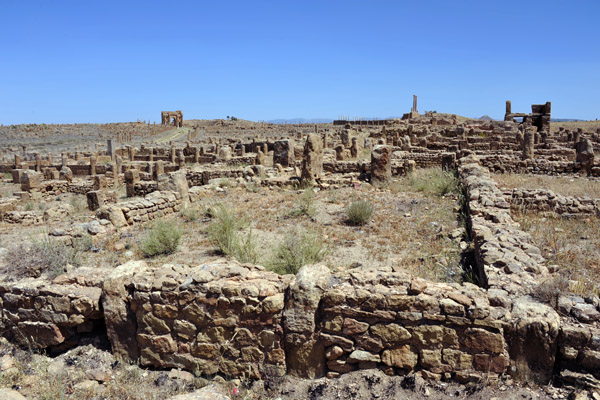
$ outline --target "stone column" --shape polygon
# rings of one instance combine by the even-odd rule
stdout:
[[[417,112],[417,96],[415,95],[413,95],[413,105],[411,111],[412,112]]]
[[[150,148],[149,151],[149,162],[153,162],[154,160],[154,148]]]
[[[155,180],[156,180],[159,175],[164,174],[164,162],[161,160],[159,160],[155,162],[154,167],[154,174],[153,176]]]
[[[38,153],[36,153],[35,156],[35,171],[40,172],[41,172],[41,155]]]
[[[199,147],[195,147],[194,152],[194,163],[196,163],[196,164],[200,162],[200,149]]]
[[[22,162],[21,155],[20,157],[17,153],[16,155],[15,153],[14,158],[15,169],[20,169],[21,167]]]
[[[23,159],[26,159],[27,157],[27,153],[28,149],[26,145],[24,145],[22,146],[23,154]]]
[[[508,100],[506,102],[506,109],[505,114],[512,114],[512,107],[511,102],[512,101]]]
[[[358,139],[355,137],[353,137],[351,147],[350,146],[351,157],[355,159],[358,158],[359,153],[360,151],[358,143]]]
[[[301,176],[303,181],[312,182],[316,179],[319,179],[322,173],[323,157],[323,145],[321,136],[313,133],[308,135],[304,148]]]
[[[184,169],[185,167],[185,156],[183,150],[179,150],[178,153],[178,161],[179,169]]]
[[[273,164],[279,164],[284,167],[295,166],[294,147],[294,142],[289,139],[285,139],[274,142],[274,147]]]
[[[126,188],[127,197],[134,197],[135,195],[135,185],[139,180],[140,179],[139,175],[139,171],[136,169],[130,169],[125,172],[125,176]]]
[[[532,159],[534,158],[534,133],[529,129],[527,129],[524,134],[523,139],[523,147],[522,158],[523,160]]]
[[[260,150],[258,150],[256,154],[255,161],[255,165],[264,165],[265,160],[264,159],[264,153]]]
[[[96,154],[94,153],[92,153],[90,157],[90,174],[91,176],[95,176],[96,174],[96,165],[97,161]]]
[[[374,187],[383,188],[389,185],[391,178],[391,147],[384,145],[374,146],[371,156],[371,183]]]
[[[174,146],[171,146],[170,161],[173,164],[175,164],[176,160],[176,150]]]
[[[122,166],[122,161],[120,156],[116,156],[116,160],[114,166],[113,177],[114,181],[113,183],[114,187],[118,187],[119,185],[119,178]]]

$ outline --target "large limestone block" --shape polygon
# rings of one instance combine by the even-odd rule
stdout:
[[[43,173],[31,170],[25,170],[22,175],[21,180],[21,191],[29,191],[38,189],[41,187],[43,180]]]
[[[373,186],[383,188],[389,185],[391,178],[391,146],[379,145],[373,149],[371,156],[371,183]]]
[[[173,173],[163,174],[159,175],[157,179],[157,189],[160,191],[173,191],[177,192],[181,194],[183,208],[187,208],[189,205],[189,187],[185,172],[182,171],[172,172]]]
[[[130,308],[128,297],[128,287],[132,282],[134,275],[146,273],[149,266],[143,261],[130,261],[117,267],[107,278],[103,283],[102,304],[105,318],[107,333],[112,346],[113,353],[136,361],[140,356],[140,350],[136,338],[137,324],[135,315]]]
[[[329,282],[330,272],[326,265],[305,265],[298,272],[295,278],[290,285],[288,300],[284,311],[285,329],[288,334],[286,338],[288,373],[305,378],[316,378],[325,375],[325,346],[315,334],[315,316],[322,296]]]
[[[323,142],[321,136],[316,134],[309,134],[304,149],[301,178],[305,181],[311,182],[321,177],[323,166]]]
[[[512,311],[512,324],[509,328],[508,337],[510,358],[514,365],[518,375],[526,379],[531,379],[540,384],[547,384],[552,377],[557,349],[557,342],[560,326],[559,316],[555,310],[526,296],[515,300]]]
[[[281,140],[275,142],[273,147],[274,151],[273,156],[273,165],[278,164],[284,167],[294,166],[295,162],[294,147],[294,141],[287,139]]]

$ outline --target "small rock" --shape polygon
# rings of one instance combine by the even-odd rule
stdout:
[[[25,397],[18,392],[14,390],[6,388],[0,388],[0,399],[7,400],[27,400],[26,397]]]
[[[94,380],[85,380],[83,381],[78,383],[74,385],[74,389],[76,390],[83,391],[93,391],[97,389],[99,385],[98,381]]]

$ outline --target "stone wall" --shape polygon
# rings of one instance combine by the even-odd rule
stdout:
[[[282,322],[285,291],[292,276],[282,276],[267,271],[262,267],[226,262],[216,262],[194,268],[167,265],[150,272],[134,275],[132,279],[121,284],[128,294],[126,298],[115,298],[106,300],[109,311],[122,301],[122,308],[131,310],[129,323],[137,327],[136,332],[124,332],[114,329],[112,319],[107,320],[108,329],[114,349],[123,349],[121,354],[135,359],[138,355],[142,365],[166,368],[180,368],[208,375],[219,373],[226,376],[256,379],[262,377],[283,375],[286,371],[286,359],[283,344],[283,329]],[[136,341],[131,347],[126,342],[132,340]]]
[[[103,316],[100,306],[101,289],[96,287],[86,287],[75,284],[57,285],[50,285],[46,282],[40,281],[25,281],[13,284],[0,282],[0,314],[2,318],[0,325],[5,336],[22,345],[32,348],[56,348],[62,346],[75,345],[78,335],[94,331],[96,322],[102,322]]]
[[[511,202],[511,208],[515,210],[539,212],[543,214],[553,214],[565,217],[579,217],[600,216],[600,199],[594,199],[587,197],[564,196],[545,189],[533,189],[516,188],[504,192],[505,197]]]
[[[116,227],[121,227],[138,223],[142,223],[157,219],[170,214],[180,211],[183,205],[182,195],[178,192],[172,191],[155,191],[141,198],[104,206],[100,207],[96,213],[97,218],[110,220]]]

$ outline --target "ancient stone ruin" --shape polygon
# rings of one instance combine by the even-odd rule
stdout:
[[[178,110],[179,111],[161,111],[161,125],[172,125],[176,127],[182,127],[183,125],[183,115],[182,111]]]
[[[600,388],[600,300],[593,290],[585,295],[547,287],[563,277],[538,242],[516,220],[522,209],[550,218],[599,222],[600,198],[556,193],[549,189],[503,188],[495,178],[503,173],[598,182],[600,165],[594,150],[600,146],[598,131],[550,128],[550,103],[532,106],[532,114],[514,114],[508,101],[505,121],[468,120],[459,124],[455,115],[418,115],[415,97],[409,119],[370,124],[279,125],[256,123],[206,124],[202,136],[192,141],[182,137],[171,142],[156,133],[123,135],[123,144],[113,136],[88,148],[60,149],[45,153],[12,144],[2,145],[0,171],[6,174],[1,183],[14,191],[0,198],[0,227],[8,231],[50,226],[48,234],[69,244],[88,235],[97,249],[112,240],[132,246],[131,237],[160,220],[179,221],[187,217],[203,228],[193,232],[199,237],[214,214],[213,205],[235,196],[258,219],[269,215],[287,230],[324,219],[321,230],[336,224],[344,235],[328,235],[332,244],[349,247],[373,234],[351,257],[358,257],[383,236],[400,231],[405,239],[393,239],[400,247],[417,228],[400,228],[402,222],[425,218],[418,207],[431,207],[427,196],[404,191],[401,185],[420,171],[438,171],[453,176],[459,189],[441,195],[445,209],[464,225],[451,232],[443,232],[437,220],[418,228],[420,236],[442,237],[459,255],[462,278],[429,279],[392,254],[379,264],[354,259],[342,266],[343,257],[304,265],[295,273],[280,274],[258,263],[236,261],[232,256],[198,258],[199,251],[177,262],[142,259],[132,254],[109,267],[91,265],[61,269],[56,275],[12,276],[9,264],[0,282],[0,324],[2,335],[12,343],[57,354],[78,346],[88,337],[106,337],[113,353],[147,367],[188,371],[207,378],[219,375],[229,379],[266,380],[287,375],[334,379],[355,371],[376,370],[390,376],[417,376],[429,381],[497,385],[506,380]],[[372,217],[365,226],[354,226],[342,218],[346,204],[337,197],[347,195],[387,199],[378,206],[397,212],[384,217]],[[304,186],[322,196],[319,211],[297,220],[289,211],[274,211],[279,202],[287,209]],[[162,112],[161,125],[183,126],[182,112]],[[85,197],[80,216],[63,199],[68,195]],[[110,248],[112,253],[126,253],[124,244]],[[262,232],[271,232],[259,222],[249,221]],[[45,208],[28,205],[35,201],[50,205]],[[186,243],[187,250],[208,244]],[[77,223],[54,226],[78,218]],[[185,213],[202,209],[200,216]],[[426,265],[425,255],[415,265]]]

